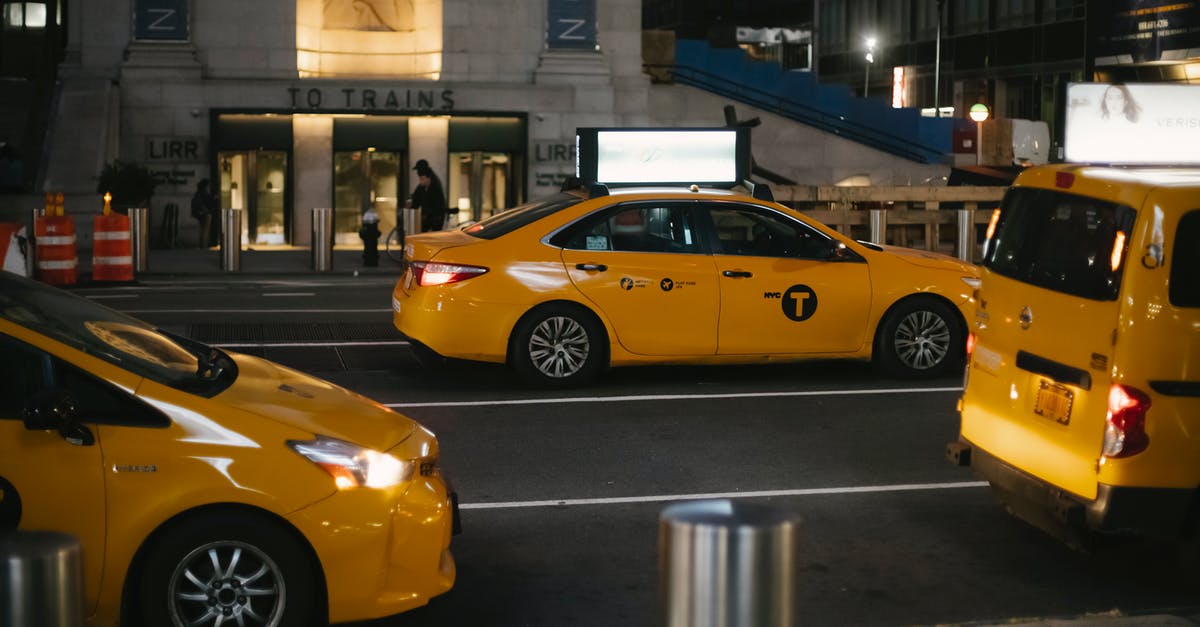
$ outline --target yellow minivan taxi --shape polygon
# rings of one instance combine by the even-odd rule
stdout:
[[[226,352],[171,334],[64,291],[0,271],[0,530],[44,530],[68,533],[80,539],[89,625],[313,625],[374,618],[409,610],[450,589],[456,568],[449,547],[458,510],[438,467],[438,443],[434,435],[410,419],[357,394],[262,359]]]
[[[873,360],[889,375],[906,378],[931,377],[960,368],[965,347],[965,315],[974,311],[970,300],[978,274],[975,266],[942,254],[855,241],[797,211],[772,201],[765,186],[746,191],[697,187],[648,188],[594,186],[586,192],[572,189],[455,230],[409,236],[405,246],[406,270],[393,291],[394,326],[410,340],[419,359],[446,357],[509,364],[526,382],[549,387],[579,384],[609,365],[768,363],[820,358]]]
[[[1179,536],[1195,523],[1200,483],[1200,169],[1057,165],[1026,170],[1016,180],[990,224],[976,311],[972,317],[966,385],[961,401],[960,440],[950,444],[949,456],[989,481],[1010,511],[1072,544],[1082,546],[1100,533]]]

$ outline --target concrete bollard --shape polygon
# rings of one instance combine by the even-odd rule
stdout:
[[[75,537],[62,533],[42,531],[11,531],[0,533],[0,596],[5,602],[0,604],[0,625],[15,627],[80,627],[84,624],[85,608],[81,545]]]
[[[681,502],[663,509],[659,524],[659,566],[662,603],[666,627],[792,627],[796,620],[795,602],[796,590],[795,558],[800,520],[798,516],[756,504],[726,500]]]

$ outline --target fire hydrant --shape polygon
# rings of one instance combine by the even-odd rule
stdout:
[[[362,215],[362,224],[359,231],[359,236],[363,243],[363,265],[367,267],[374,267],[378,266],[378,241],[381,234],[378,225],[379,217],[374,209],[369,209]]]

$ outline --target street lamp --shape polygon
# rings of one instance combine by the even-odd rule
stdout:
[[[877,42],[876,38],[873,36],[868,36],[866,39],[865,68],[864,91],[863,96],[865,99],[868,95],[869,83],[869,71],[871,66],[874,62],[874,48]]]
[[[977,103],[972,105],[969,111],[969,117],[976,122],[977,132],[976,146],[977,148],[977,165],[981,165],[982,161],[982,123],[989,118],[989,109],[984,103]]]

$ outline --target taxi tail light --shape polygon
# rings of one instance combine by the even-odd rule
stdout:
[[[966,354],[969,358],[973,353],[976,342],[976,335],[973,333],[968,333],[966,343]]]
[[[1149,439],[1145,429],[1146,425],[1146,413],[1151,403],[1149,396],[1144,392],[1135,388],[1119,384],[1113,384],[1110,389],[1108,400],[1108,411],[1102,452],[1107,457],[1119,458],[1132,456],[1143,451],[1148,447]]]
[[[431,286],[444,285],[463,281],[483,274],[488,272],[488,268],[476,266],[430,262],[412,262],[410,265],[417,284],[421,286]]]

